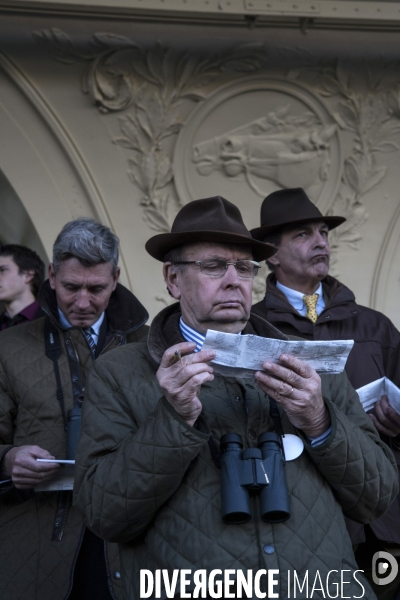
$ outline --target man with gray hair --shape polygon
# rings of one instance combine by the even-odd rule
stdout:
[[[0,598],[32,600],[85,599],[108,600],[118,597],[120,574],[116,544],[106,544],[85,527],[83,516],[72,507],[70,490],[54,490],[54,478],[59,475],[63,467],[57,462],[38,462],[74,458],[74,448],[79,434],[80,414],[87,371],[97,357],[115,347],[145,338],[148,313],[133,294],[118,283],[118,238],[106,227],[90,219],[78,219],[66,224],[55,241],[48,279],[40,291],[39,302],[47,317],[2,332],[0,354]],[[53,490],[42,491],[47,486]]]

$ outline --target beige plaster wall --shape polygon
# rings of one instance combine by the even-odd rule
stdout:
[[[129,286],[154,316],[168,301],[161,273],[161,265],[145,254],[144,245],[149,236],[168,230],[179,207],[193,198],[222,194],[239,206],[249,227],[257,226],[263,195],[282,187],[302,185],[324,213],[345,215],[349,221],[334,234],[332,271],[355,292],[359,302],[385,312],[400,327],[399,231],[400,159],[400,32],[309,30],[305,36],[299,29],[179,24],[58,17],[8,15],[0,19],[0,167],[25,209],[49,257],[55,236],[66,221],[81,215],[92,216],[111,226],[120,238],[124,284]],[[255,284],[257,298],[262,296],[262,277]]]

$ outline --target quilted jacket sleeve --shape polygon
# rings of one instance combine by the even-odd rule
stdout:
[[[325,401],[330,411],[332,422],[332,431],[327,441],[321,446],[314,448],[306,445],[310,457],[321,473],[330,484],[341,505],[345,515],[357,521],[368,523],[381,516],[395,499],[399,490],[397,466],[393,455],[388,447],[381,439],[371,420],[363,410],[357,394],[349,383],[345,373],[338,375],[322,376]]]
[[[97,535],[109,541],[125,542],[134,538],[144,530],[159,509],[170,497],[179,486],[188,467],[208,439],[209,435],[198,431],[185,423],[163,397],[154,376],[148,369],[147,363],[136,371],[136,377],[132,377],[132,361],[124,361],[124,357],[141,344],[128,346],[126,350],[111,352],[96,362],[89,377],[84,405],[80,442],[77,450],[74,498],[75,505],[85,514],[88,525]]]
[[[13,424],[17,413],[17,408],[13,399],[6,374],[0,359],[0,462],[6,452],[13,444],[13,432],[14,428]]]

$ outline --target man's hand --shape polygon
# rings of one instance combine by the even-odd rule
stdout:
[[[176,362],[176,351],[181,354],[192,352],[196,348],[196,343],[184,342],[173,346],[165,351],[161,361],[161,364],[156,374],[158,382],[167,400],[181,417],[192,427],[201,412],[202,407],[199,397],[201,385],[206,382],[214,380],[213,370],[211,366],[207,363],[215,357],[215,352],[207,350],[185,356]]]
[[[263,371],[258,371],[255,376],[259,387],[283,406],[292,424],[303,431],[309,438],[315,438],[323,434],[331,425],[329,413],[322,398],[321,381],[319,375],[305,362],[288,355],[282,354],[280,358],[281,365],[268,362],[263,363]]]
[[[386,395],[383,395],[375,404],[373,412],[368,414],[379,432],[393,438],[400,433],[400,416],[390,405]]]
[[[60,466],[58,463],[47,463],[37,462],[36,458],[52,459],[56,458],[48,453],[50,452],[38,446],[31,445],[17,447],[11,448],[5,455],[2,460],[1,467],[1,476],[4,478],[11,478],[16,488],[21,489],[27,489],[32,488],[55,475]]]

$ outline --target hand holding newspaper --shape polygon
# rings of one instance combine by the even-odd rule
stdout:
[[[224,333],[212,330],[208,330],[202,349],[212,349],[216,352],[216,356],[212,363],[215,372],[228,376],[254,377],[254,371],[262,370],[263,363],[267,360],[278,363],[281,354],[291,355],[306,362],[319,373],[326,373],[335,374],[343,371],[349,354],[354,344],[354,340],[326,341],[292,341],[267,338],[254,335],[244,335]]]
[[[374,407],[376,403],[383,395],[387,396],[390,405],[400,416],[400,390],[391,380],[386,377],[374,381],[356,390],[359,396],[361,403],[366,413],[367,412],[371,411]]]

